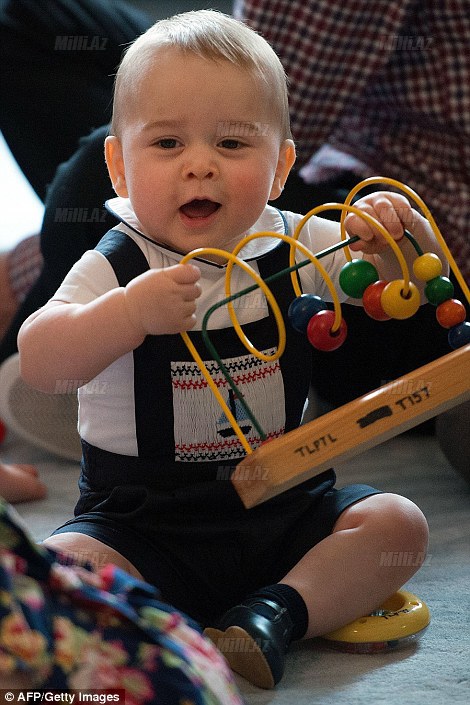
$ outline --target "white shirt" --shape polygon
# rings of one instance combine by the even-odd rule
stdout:
[[[82,438],[99,448],[120,454],[137,456],[137,449],[134,406],[133,369],[133,354],[131,352],[118,359],[96,377],[79,389],[79,431]],[[52,299],[65,302],[86,304],[119,285],[112,266],[103,254],[96,250],[85,252],[69,273]],[[142,237],[140,225],[127,199],[116,198],[109,202],[109,207],[124,221],[115,227],[125,233],[137,243],[148,261],[150,268],[163,268],[178,264],[182,255]],[[225,298],[225,266],[198,259],[193,261],[201,270],[200,282],[202,293],[197,302],[197,320],[194,330],[201,330],[203,317],[208,307]],[[339,241],[339,225],[334,222],[314,217],[306,223],[298,239],[313,253],[320,252]],[[261,319],[268,315],[268,308],[264,295],[257,289],[242,300],[244,305],[236,306],[237,317],[241,325]],[[328,302],[332,300],[329,289],[321,275],[312,263],[298,270],[303,292],[316,294]],[[259,274],[256,258],[277,246],[281,241],[274,237],[264,237],[250,242],[239,254]],[[268,205],[249,233],[265,231],[284,233],[285,227],[283,218],[277,209]],[[338,285],[339,274],[346,261],[344,250],[340,249],[320,260],[332,280],[341,301],[347,298]],[[233,267],[232,294],[253,284],[253,279],[239,267]],[[208,327],[213,329],[229,327],[231,323],[226,306],[217,309],[210,318]],[[290,235],[303,217],[289,212],[283,212]],[[306,259],[300,252],[296,257],[300,262]]]

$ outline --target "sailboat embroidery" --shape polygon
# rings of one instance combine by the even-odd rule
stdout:
[[[195,362],[173,361],[172,366],[173,414],[174,424],[175,460],[182,462],[224,461],[243,457],[245,452],[240,441],[214,395]],[[207,361],[206,365],[224,400],[251,446],[256,447],[261,441],[256,425],[250,415],[250,409],[269,439],[282,435],[285,427],[285,411],[284,386],[279,361],[269,362],[254,359],[252,355],[243,356],[222,359],[237,388],[232,389],[214,361]],[[268,355],[272,355],[274,348],[261,351]],[[247,410],[244,404],[245,400],[249,406]]]
[[[242,404],[231,388],[228,393],[228,405],[235,419],[238,423],[242,432],[246,435],[252,430],[252,424],[246,424],[240,423],[249,418]],[[236,436],[236,433],[224,412],[217,421],[217,433],[224,438]]]

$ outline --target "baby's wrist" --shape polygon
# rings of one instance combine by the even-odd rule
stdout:
[[[136,293],[131,283],[121,289],[126,317],[129,324],[130,330],[134,332],[137,340],[137,345],[141,344],[146,336],[147,332],[141,322],[138,313],[138,307],[135,301],[135,295]]]

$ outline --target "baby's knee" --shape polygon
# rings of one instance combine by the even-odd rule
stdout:
[[[362,529],[368,536],[370,540],[374,539],[390,546],[390,550],[414,552],[421,555],[425,555],[427,549],[429,534],[428,524],[424,515],[417,505],[407,498],[391,493],[384,493],[369,497],[351,506],[339,520],[337,528]]]
[[[94,570],[98,570],[109,564],[113,564],[120,568],[139,580],[143,580],[141,573],[134,567],[132,563],[117,551],[109,546],[90,536],[76,532],[71,531],[52,535],[42,543],[47,546],[62,554],[67,556],[71,563],[78,565],[91,565]]]
[[[387,538],[387,542],[394,551],[405,551],[411,554],[424,556],[427,550],[429,535],[428,523],[423,513],[415,503],[402,496],[390,493],[385,493],[374,497],[377,507],[373,519],[377,524],[376,529],[382,536]]]

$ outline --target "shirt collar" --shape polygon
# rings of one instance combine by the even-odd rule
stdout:
[[[157,242],[144,233],[141,225],[128,198],[117,197],[106,201],[105,206],[109,213],[115,217],[125,226],[133,232],[151,243],[165,254],[178,255],[184,255],[168,246]],[[271,206],[267,205],[258,220],[242,237],[255,233],[264,231],[287,234],[287,223],[281,211]],[[246,262],[263,256],[271,251],[282,242],[276,238],[264,237],[250,241],[237,255]],[[222,268],[226,266],[201,258],[195,257],[194,260],[203,262],[218,268]]]

